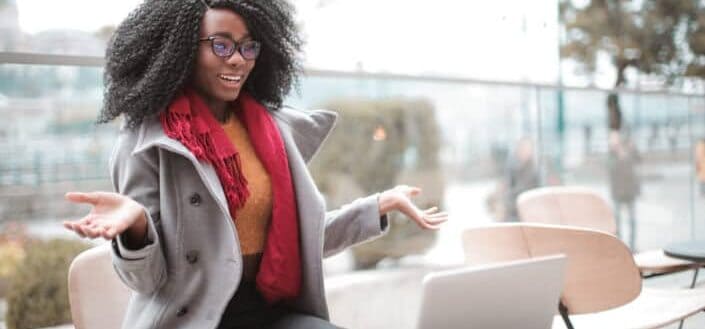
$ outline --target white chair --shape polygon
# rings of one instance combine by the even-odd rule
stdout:
[[[525,223],[510,223],[467,229],[462,236],[466,262],[472,266],[559,254],[565,254],[568,259],[561,299],[560,313],[567,328],[617,328],[621,329],[638,328],[658,328],[677,322],[705,309],[705,289],[673,289],[669,290],[642,288],[642,279],[628,247],[614,236],[600,231],[575,227]],[[553,328],[564,328],[561,318],[556,317]]]
[[[517,205],[520,221],[539,223],[574,226],[594,229],[616,235],[617,227],[613,212],[607,201],[594,191],[588,188],[573,186],[550,186],[530,190],[520,194],[517,200]],[[634,254],[636,264],[644,278],[673,273],[691,269],[696,270],[691,286],[694,285],[699,267],[705,265],[666,256],[661,249],[641,252]]]
[[[105,244],[87,250],[78,255],[72,262],[69,269],[68,280],[69,297],[72,319],[76,329],[120,329],[131,292],[129,288],[122,283],[112,266],[110,244]]]

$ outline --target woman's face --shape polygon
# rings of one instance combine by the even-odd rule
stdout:
[[[237,49],[229,58],[217,56],[213,50],[211,41],[200,41],[192,82],[192,86],[212,105],[224,102],[234,101],[238,96],[248,76],[255,64],[255,59],[245,60]],[[245,41],[251,40],[245,21],[241,16],[227,9],[208,9],[202,20],[200,30],[200,40],[214,36],[228,38],[234,40],[238,45]]]

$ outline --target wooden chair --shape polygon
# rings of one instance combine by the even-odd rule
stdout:
[[[588,188],[571,186],[553,186],[534,189],[520,194],[517,200],[517,205],[520,221],[573,226],[594,229],[616,235],[617,227],[613,212],[607,201],[594,191]],[[643,277],[646,278],[693,269],[695,273],[690,287],[695,284],[699,267],[705,265],[666,256],[661,249],[635,253],[634,259]]]
[[[566,254],[568,261],[559,310],[562,317],[555,320],[553,328],[563,328],[562,318],[567,328],[658,328],[678,321],[705,309],[705,289],[677,289],[669,290],[642,288],[642,278],[628,247],[614,236],[600,231],[575,227],[525,223],[510,223],[467,229],[462,236],[466,263],[473,265],[485,264],[560,254]]]
[[[68,281],[69,297],[72,319],[76,329],[120,329],[130,295],[130,289],[122,283],[113,268],[109,243],[86,250],[78,255],[72,262],[69,269]]]

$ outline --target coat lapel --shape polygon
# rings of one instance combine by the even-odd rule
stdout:
[[[292,173],[292,179],[295,185],[313,182],[305,165],[318,151],[334,127],[337,116],[334,112],[321,110],[313,111],[302,111],[284,107],[276,111],[270,111],[278,126],[287,152]],[[164,132],[157,116],[146,118],[140,128],[139,137],[132,154],[136,154],[155,146],[165,149],[183,156],[191,161],[206,186],[224,213],[230,216],[226,198],[216,172],[213,167],[204,162],[200,161],[180,142],[167,136]],[[297,194],[297,204],[299,209],[311,205],[311,200],[300,194],[311,194],[312,190],[318,192],[315,186],[294,186]],[[304,233],[304,227],[300,227]],[[298,160],[304,162],[299,164]]]
[[[208,190],[217,203],[222,212],[228,216],[231,216],[225,195],[214,167],[202,161],[200,161],[179,141],[171,138],[166,135],[163,130],[160,121],[155,117],[146,118],[140,129],[138,141],[132,153],[133,155],[155,146],[180,155],[188,159],[194,166],[201,179]]]
[[[302,262],[302,294],[295,300],[287,304],[300,312],[311,314],[319,314],[327,318],[328,314],[325,299],[319,297],[324,295],[322,262],[323,250],[324,221],[326,209],[324,200],[317,188],[309,172],[306,164],[317,151],[332,129],[336,118],[335,113],[318,111],[306,113],[302,112],[297,113],[292,110],[280,110],[273,114],[278,125],[286,150],[293,182],[298,211]]]
[[[318,151],[333,129],[338,115],[334,112],[324,110],[306,111],[298,110],[285,107],[279,110],[270,112],[277,122],[281,131],[285,130],[290,133],[293,142],[292,149],[287,151],[291,151],[299,153],[304,161],[308,163]]]

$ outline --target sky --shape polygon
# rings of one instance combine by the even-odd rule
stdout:
[[[556,0],[523,1],[519,0],[472,1],[462,0],[437,0],[433,2],[423,0],[294,0],[298,18],[306,40],[305,52],[306,66],[312,68],[352,71],[361,69],[366,71],[417,74],[447,75],[489,80],[556,83],[558,75],[558,59],[556,7]],[[92,32],[106,25],[117,25],[142,0],[65,0],[59,1],[37,0],[16,0],[19,10],[19,22],[22,30],[31,34],[54,28],[75,29]],[[608,74],[601,79],[611,79]]]
[[[63,28],[87,31],[94,31],[105,25],[117,25],[133,9],[143,1],[139,0],[63,0],[59,1],[41,0],[15,0],[18,7],[20,28],[26,32],[32,34],[50,29]]]

